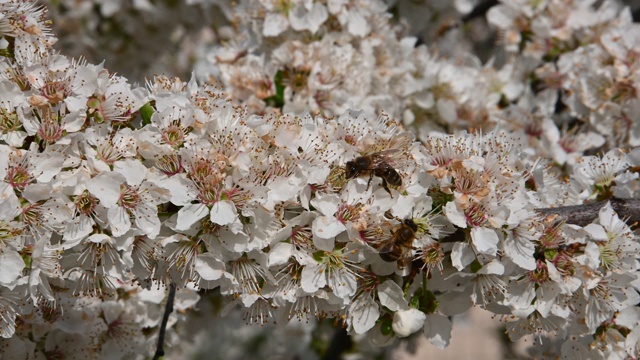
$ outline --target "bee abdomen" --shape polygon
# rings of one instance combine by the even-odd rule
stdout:
[[[395,252],[389,252],[385,253],[381,253],[379,254],[382,260],[386,261],[387,262],[394,262],[398,261],[401,257],[401,254],[399,254]]]
[[[379,177],[384,178],[389,185],[397,187],[402,185],[402,178],[398,172],[392,167],[388,164],[383,164],[378,168],[374,169],[374,174]]]

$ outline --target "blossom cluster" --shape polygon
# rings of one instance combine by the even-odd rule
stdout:
[[[406,54],[426,53],[426,48],[398,40],[377,48],[369,34],[392,35],[382,4],[371,2],[354,6],[305,2],[288,9],[288,15],[259,11],[254,28],[265,36],[283,36],[298,58],[282,60],[292,71],[265,75],[267,58],[228,50],[220,58],[250,60],[241,71],[232,60],[222,73],[230,83],[253,75],[262,80],[229,86],[230,96],[212,85],[157,76],[141,88],[99,66],[56,53],[44,9],[26,1],[1,3],[0,120],[0,354],[14,358],[78,356],[123,358],[150,353],[155,345],[166,285],[178,287],[176,306],[180,311],[196,305],[200,292],[216,289],[227,299],[225,310],[243,308],[247,323],[262,324],[335,317],[348,331],[383,346],[420,331],[437,347],[447,347],[451,333],[451,317],[477,305],[504,317],[512,340],[525,335],[555,334],[562,339],[556,352],[569,357],[586,354],[596,358],[636,356],[639,348],[638,237],[607,204],[593,223],[583,227],[540,215],[534,209],[578,204],[597,199],[638,197],[640,152],[613,149],[600,156],[576,156],[569,167],[571,181],[563,181],[551,158],[540,158],[539,144],[509,127],[476,134],[422,133],[419,140],[394,117],[369,111],[366,103],[384,108],[367,89],[343,79],[327,88],[332,96],[345,95],[345,102],[332,102],[318,115],[318,97],[304,88],[293,90],[297,80],[332,76],[337,55],[358,56],[350,40],[378,55],[384,48],[391,62],[402,48]],[[328,42],[309,53],[303,39],[285,32],[303,30]],[[300,73],[306,55],[323,58]],[[269,101],[282,101],[287,98],[279,112],[266,110]],[[349,70],[355,82],[365,80],[353,65]],[[388,84],[390,74],[380,73],[377,86]],[[449,64],[457,76],[466,69]],[[272,96],[255,96],[260,88]],[[346,31],[332,33],[326,26]]]
[[[197,78],[220,81],[236,103],[246,105],[252,113],[286,112],[338,115],[350,107],[361,109],[374,117],[384,112],[416,131],[423,141],[433,130],[449,133],[466,129],[485,130],[508,129],[528,138],[534,151],[561,166],[572,166],[585,152],[639,146],[637,110],[638,103],[637,52],[640,26],[632,22],[630,10],[611,0],[597,5],[589,1],[504,2],[488,10],[487,21],[499,32],[500,44],[494,56],[500,58],[500,51],[506,52],[503,61],[493,58],[484,65],[474,53],[450,58],[438,55],[440,48],[418,43],[418,38],[406,35],[405,27],[393,23],[382,2],[368,2],[364,5],[357,1],[333,2],[316,1],[271,3],[253,0],[239,1],[231,27],[220,34],[229,39],[212,47],[196,67]],[[460,1],[455,4],[460,11],[469,11],[471,3]]]

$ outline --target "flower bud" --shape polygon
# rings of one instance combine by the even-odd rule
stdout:
[[[422,328],[426,319],[426,315],[422,312],[413,308],[409,308],[411,309],[397,311],[394,315],[393,320],[392,327],[394,331],[398,337],[405,337],[410,335],[414,333]]]

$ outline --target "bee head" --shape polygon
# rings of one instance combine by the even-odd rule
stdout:
[[[348,161],[346,164],[346,171],[345,175],[347,179],[350,179],[356,177],[358,173],[358,169],[355,162],[353,161]]]
[[[413,220],[414,219],[409,218],[408,219],[404,219],[403,223],[407,226],[411,228],[414,232],[418,230],[418,226],[417,225]]]

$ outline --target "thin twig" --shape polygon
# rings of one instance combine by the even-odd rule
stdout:
[[[169,293],[165,307],[165,311],[163,317],[159,333],[158,341],[156,351],[154,355],[153,360],[157,360],[161,357],[165,355],[164,348],[164,341],[168,320],[170,315],[173,311],[173,307],[175,296],[176,288],[175,284],[171,283],[169,289]]]

